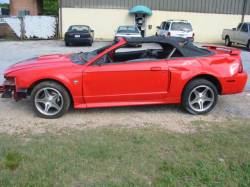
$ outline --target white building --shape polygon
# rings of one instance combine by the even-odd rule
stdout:
[[[61,4],[59,13],[60,17],[61,33],[63,35],[71,24],[82,24],[91,26],[95,31],[95,37],[98,39],[113,39],[115,30],[120,25],[131,25],[136,24],[136,19],[138,16],[143,18],[145,22],[145,35],[147,36],[156,34],[156,26],[159,26],[161,22],[170,19],[180,19],[189,20],[192,24],[195,31],[195,40],[199,42],[221,42],[221,36],[223,28],[231,28],[236,27],[239,22],[244,18],[245,21],[250,21],[250,0],[60,0]],[[142,5],[147,7],[152,10],[152,15],[149,13],[131,12],[131,9],[138,5]]]

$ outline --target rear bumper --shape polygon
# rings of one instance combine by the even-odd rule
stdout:
[[[93,42],[93,40],[90,36],[89,38],[65,38],[65,42],[78,43],[89,43]]]
[[[247,82],[248,76],[246,72],[242,72],[244,73],[239,73],[235,76],[232,78],[228,78],[223,80],[222,85],[222,93],[223,95],[230,94],[235,94],[243,92]]]

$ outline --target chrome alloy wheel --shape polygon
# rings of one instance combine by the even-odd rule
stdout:
[[[190,92],[189,99],[188,98],[189,105],[191,109],[197,112],[203,112],[207,110],[212,106],[215,101],[215,95],[213,89],[205,85],[201,85],[196,87]]]
[[[53,88],[49,87],[45,87],[47,88],[43,88],[38,91],[35,96],[35,106],[39,112],[43,114],[48,116],[52,116],[57,114],[62,110],[64,102],[61,93],[57,90]]]

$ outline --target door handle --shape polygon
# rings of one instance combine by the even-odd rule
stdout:
[[[160,71],[161,69],[161,67],[151,67],[151,71]]]

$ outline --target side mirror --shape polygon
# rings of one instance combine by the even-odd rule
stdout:
[[[231,30],[235,31],[238,29],[234,28]]]
[[[94,32],[94,30],[91,30],[91,32]]]
[[[160,26],[155,27],[158,29],[160,29]]]

